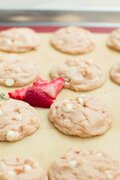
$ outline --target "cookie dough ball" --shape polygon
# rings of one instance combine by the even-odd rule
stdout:
[[[57,30],[53,35],[53,36],[50,41],[52,46],[58,50],[64,53],[73,54],[73,55],[80,54],[84,54],[89,52],[93,50],[95,46],[94,39],[93,41],[92,33],[89,31],[85,29],[77,27],[67,27]]]
[[[101,68],[97,65],[91,60],[90,59],[76,58],[68,58],[63,62],[62,62],[57,65],[53,66],[53,67],[50,72],[50,75],[52,79],[54,79],[60,77],[64,78],[65,82],[65,83],[64,87],[75,91],[86,91],[93,90],[102,86],[105,82],[105,76]]]
[[[75,136],[84,137],[90,137],[94,136],[103,135],[112,125],[112,121],[111,114],[110,112],[99,98],[87,96],[82,96],[75,99],[71,99],[67,100],[59,101],[54,102],[51,106],[50,109],[48,116],[49,119],[53,124],[56,128],[64,134]]]
[[[17,141],[23,138],[32,134],[39,128],[40,124],[39,116],[38,115],[35,109],[28,104],[28,103],[18,100],[11,99],[7,99],[0,102],[0,141],[10,141],[12,142]]]
[[[44,170],[39,166],[37,162],[29,158],[24,159],[20,157],[5,157],[0,160],[0,179],[3,180],[48,180],[47,176]]]
[[[111,157],[106,154],[102,153],[103,152],[87,151],[71,150],[64,156],[63,156],[55,161],[51,166],[49,172],[49,179],[52,180],[64,180],[62,179],[69,180],[119,180],[120,178],[120,162],[112,159]]]
[[[39,43],[39,37],[37,33],[33,30],[29,28],[11,28],[7,30],[5,30],[0,32],[0,50],[10,52],[20,53],[29,51],[33,50],[37,48]]]

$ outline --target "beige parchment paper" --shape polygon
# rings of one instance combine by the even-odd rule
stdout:
[[[120,87],[111,81],[109,77],[109,71],[112,65],[120,60],[120,53],[112,50],[106,47],[106,41],[108,34],[94,34],[96,43],[96,47],[95,50],[85,55],[78,55],[75,57],[79,56],[89,58],[94,60],[94,62],[102,67],[106,75],[106,83],[100,88],[93,91],[85,92],[84,94],[96,95],[104,101],[110,110],[112,114],[113,120],[113,125],[111,129],[105,134],[101,136],[90,138],[85,138],[85,139],[77,137],[73,137],[65,135],[61,133],[56,129],[54,127],[48,120],[47,116],[49,109],[36,108],[39,114],[41,125],[39,129],[35,133],[30,136],[23,139],[17,142],[10,143],[4,142],[0,142],[0,158],[6,156],[13,156],[15,155],[23,157],[30,157],[38,161],[42,167],[47,170],[52,162],[61,155],[68,151],[71,148],[81,149],[82,150],[87,149],[91,149],[105,152],[112,156],[112,157],[116,159],[120,159]],[[26,53],[20,54],[20,56],[23,56],[26,60],[33,61],[38,69],[39,73],[42,78],[50,80],[49,73],[50,68],[55,64],[63,60],[70,55],[64,54],[56,50],[50,46],[49,41],[51,34],[49,33],[40,33],[40,44],[38,50]],[[59,95],[56,99],[62,99],[73,98],[81,95],[84,92],[72,92],[74,91],[64,89]],[[15,88],[7,88],[0,86],[0,92],[7,92],[12,90]],[[1,52],[0,54],[6,54]]]

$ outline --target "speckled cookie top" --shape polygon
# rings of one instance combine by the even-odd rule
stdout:
[[[101,152],[89,151],[79,151],[71,150],[64,156],[63,156],[55,161],[52,165],[49,171],[49,176],[50,180],[63,180],[61,179],[70,180],[119,180],[120,178],[120,162],[112,159],[110,156]]]
[[[75,91],[83,91],[92,90],[97,88],[103,85],[105,81],[105,75],[100,67],[94,63],[91,59],[77,58],[67,58],[67,59],[60,63],[52,67],[50,73],[51,78],[54,79],[60,77],[64,78],[65,82],[65,88],[71,89]]]
[[[36,77],[38,74],[37,69],[34,64],[34,63],[31,62],[26,60],[27,59],[20,57],[22,56],[17,55],[9,54],[11,55],[0,56],[0,84],[9,87],[18,87],[23,86],[29,84],[33,81],[34,81]]]
[[[96,97],[82,96],[75,99],[64,100],[62,101],[56,101],[55,104],[54,102],[50,108],[49,115],[48,113],[49,120],[53,123],[55,127],[63,133],[65,134],[82,137],[90,137],[104,134],[111,126],[112,125],[112,121],[111,114],[107,108],[102,101],[98,98]]]
[[[48,179],[46,174],[43,169],[39,166],[37,162],[33,160],[28,158],[24,159],[19,157],[5,157],[0,160],[0,179],[3,180],[46,180]]]
[[[120,62],[118,63],[116,65],[116,63],[113,65],[110,71],[110,76],[112,80],[116,83],[120,85]]]
[[[11,28],[7,30],[5,30],[0,32],[0,50],[11,52],[24,52],[29,51],[34,49],[38,46],[39,42],[39,37],[37,33],[33,30],[29,28]]]
[[[108,39],[107,42],[108,47],[109,47],[115,50],[120,51],[120,29],[117,29],[115,30],[110,34]]]
[[[0,102],[0,141],[17,141],[31,134],[37,130],[39,128],[40,124],[40,119],[35,109],[28,104],[22,101],[10,99],[6,100],[4,100]]]
[[[77,27],[65,27],[67,28],[62,28],[56,31],[53,35],[53,36],[50,41],[53,46],[60,51],[65,53],[72,54],[82,54],[87,53],[92,50],[93,50],[95,45],[92,34],[91,32],[85,29]]]

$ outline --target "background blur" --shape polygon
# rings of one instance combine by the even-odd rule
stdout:
[[[106,9],[110,8],[115,9],[120,9],[120,0],[0,0],[0,9],[35,9],[56,10],[54,9],[63,10],[70,10],[68,9],[78,10],[82,8],[91,8],[100,9],[98,8]]]

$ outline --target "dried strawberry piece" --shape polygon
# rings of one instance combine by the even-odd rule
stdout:
[[[44,84],[48,84],[49,82],[46,80],[41,79],[39,76],[38,76],[34,82],[33,83],[34,86],[36,86]]]
[[[47,95],[44,91],[42,91],[40,87],[36,86],[31,86],[33,87],[28,88],[26,92],[26,94],[24,100],[25,101],[28,103],[32,106],[36,107],[40,107],[49,108],[53,102],[53,99]]]
[[[33,86],[25,87],[27,88],[18,89],[8,93],[10,98],[21,100],[28,102],[31,105],[35,107],[43,107],[48,108],[53,103],[53,99],[55,99],[59,92],[60,92],[64,85],[64,80],[61,78],[56,79],[50,82],[49,82],[45,80],[40,79],[42,78],[37,78],[37,79],[33,84]]]
[[[30,86],[30,87],[19,89],[12,92],[10,92],[8,93],[10,98],[21,100],[22,100],[29,103],[31,105],[35,107],[43,107],[47,108],[51,106],[50,105],[53,103],[53,99],[47,95],[43,90],[42,92],[42,89],[36,86]]]
[[[18,89],[11,92],[8,92],[9,97],[14,99],[23,100],[23,102],[26,94],[26,92],[28,88],[21,88],[23,89]]]
[[[64,86],[64,79],[63,78],[59,78],[51,81],[52,82],[48,82],[44,80],[41,80],[41,78],[38,78],[33,84],[34,86],[38,86],[48,95],[52,98],[55,99],[61,90]]]

